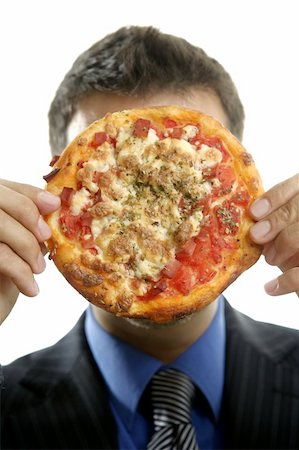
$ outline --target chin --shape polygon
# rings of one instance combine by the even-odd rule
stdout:
[[[123,320],[124,320],[131,325],[136,327],[150,330],[151,329],[160,329],[171,328],[182,325],[190,321],[194,315],[193,313],[182,318],[171,321],[161,324],[162,323],[157,323],[147,319],[143,319],[123,318]]]

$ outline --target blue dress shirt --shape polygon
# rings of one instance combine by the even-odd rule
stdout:
[[[94,358],[107,386],[110,405],[117,424],[119,449],[128,450],[145,449],[153,432],[151,412],[145,410],[140,401],[153,375],[161,369],[172,367],[188,375],[198,389],[192,412],[192,420],[195,427],[200,449],[216,449],[223,448],[223,421],[221,415],[221,410],[224,379],[225,357],[225,326],[223,297],[220,297],[217,312],[211,324],[204,334],[173,362],[168,365],[133,347],[105,331],[94,318],[91,308],[87,310],[85,325],[85,331],[88,343]]]

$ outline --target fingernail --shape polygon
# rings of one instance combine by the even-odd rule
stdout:
[[[38,221],[38,228],[42,239],[45,240],[49,239],[52,233],[49,227],[44,220],[43,220],[41,216]]]
[[[279,287],[279,283],[278,279],[275,279],[265,284],[264,288],[267,293],[271,295],[272,294],[273,294],[277,291]]]
[[[263,217],[266,214],[270,211],[270,204],[268,200],[264,198],[256,201],[251,205],[250,210],[253,215],[257,218]]]
[[[257,223],[251,228],[251,232],[252,236],[256,239],[260,239],[267,235],[269,232],[271,228],[270,222],[266,220],[267,221],[262,221]]]
[[[46,206],[53,208],[58,208],[60,205],[60,198],[50,193],[45,191],[42,191],[38,193],[38,200],[44,204]]]
[[[33,279],[32,284],[32,296],[34,296],[38,295],[40,291],[39,292],[39,288],[35,280],[36,279]]]
[[[46,267],[46,263],[44,258],[42,254],[43,253],[39,253],[37,260],[37,264],[38,270],[39,273],[44,271],[45,267]]]

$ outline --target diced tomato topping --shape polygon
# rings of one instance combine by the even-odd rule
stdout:
[[[80,223],[82,227],[90,227],[91,225],[92,217],[90,212],[89,211],[85,211],[86,212],[82,212],[84,213],[80,215]]]
[[[211,197],[209,196],[207,196],[199,200],[196,204],[194,209],[201,209],[204,216],[205,216],[209,213],[211,201]]]
[[[249,204],[250,200],[250,197],[248,192],[246,191],[238,191],[232,196],[231,201],[232,203],[245,207]]]
[[[164,126],[167,128],[173,128],[177,126],[177,122],[174,120],[169,118],[165,118],[163,121]]]
[[[62,206],[70,206],[72,198],[75,192],[74,189],[66,187],[64,187],[60,195],[61,201]]]
[[[168,278],[173,278],[182,265],[177,259],[174,259],[167,264],[162,271],[162,274],[166,276]]]
[[[83,248],[88,249],[94,248],[95,244],[95,243],[92,237],[91,237],[87,239],[81,239],[80,241]]]
[[[158,282],[153,284],[153,285],[150,289],[145,295],[140,298],[143,300],[149,300],[155,297],[166,290],[168,286],[168,281],[164,278],[163,278],[158,281]]]
[[[219,228],[219,232],[225,235],[234,235],[238,232],[239,228],[240,220],[240,211],[233,205],[229,201],[225,201],[222,205],[217,205],[214,209],[218,223]]]
[[[135,135],[133,136],[146,138],[148,134],[149,129],[151,126],[151,122],[148,120],[140,118],[139,120],[138,118],[134,125],[134,128],[133,133]]]
[[[204,260],[207,264],[210,254],[211,242],[208,234],[207,232],[205,239],[200,240],[202,241],[197,241],[196,246],[193,252],[192,257],[190,260],[191,264],[196,266],[203,263]]]
[[[218,165],[214,165],[216,166],[208,168],[203,169],[203,170],[202,174],[204,179],[209,180],[210,180],[216,177],[216,173]]]
[[[221,263],[222,259],[222,257],[221,253],[218,253],[214,248],[211,252],[211,254],[213,261],[217,264]]]
[[[177,272],[174,278],[172,279],[171,284],[180,292],[185,295],[187,295],[191,292],[192,288],[196,282],[196,275],[191,267],[187,266],[182,266]]]
[[[99,253],[98,252],[96,248],[90,248],[88,249],[91,254],[95,256]]]
[[[200,146],[202,142],[202,138],[200,134],[201,133],[197,133],[195,136],[189,139],[189,143],[192,145],[196,146],[196,147]]]
[[[110,144],[112,144],[112,145],[115,149],[117,141],[116,138],[114,138],[110,136],[108,136],[108,139],[107,139]]]
[[[72,239],[79,239],[84,241],[84,247],[89,249],[91,241],[82,237],[89,234],[91,235],[91,229],[90,229],[92,217],[90,212],[84,212],[80,215],[72,215],[70,210],[68,206],[62,205],[60,217],[60,222],[62,230],[67,238]],[[93,238],[92,241],[94,246]]]
[[[183,130],[184,129],[176,127],[178,128],[173,128],[172,132],[170,133],[170,137],[176,139],[181,139],[183,132]]]
[[[78,235],[80,231],[80,226],[79,217],[77,216],[73,216],[70,211],[68,207],[62,207],[61,212],[60,219],[60,223],[62,227],[62,229],[66,237],[70,239],[75,239]]]
[[[92,179],[93,183],[98,184],[99,184],[100,181],[103,175],[103,172],[100,172],[96,171],[93,173],[93,177]]]
[[[235,175],[234,170],[229,166],[219,165],[217,168],[216,172],[216,176],[219,180],[221,182],[221,186],[220,189],[224,190],[229,189],[231,188],[236,178]]]
[[[150,127],[152,129],[156,132],[156,134],[159,139],[163,139],[164,138],[164,134],[163,131],[162,131],[155,126],[156,125],[151,124]]]
[[[104,132],[97,132],[96,134],[95,132],[93,139],[90,143],[90,146],[94,148],[96,148],[103,144],[106,140],[107,142],[107,134]]]
[[[177,251],[176,257],[179,261],[189,257],[192,255],[194,250],[196,246],[196,242],[192,239],[190,239],[186,244]]]
[[[205,268],[205,269],[199,272],[198,277],[198,281],[203,284],[209,282],[215,276],[217,272],[214,270],[207,268]]]
[[[81,230],[80,242],[81,242],[82,247],[86,249],[91,248],[92,248],[96,245],[95,244],[91,231],[90,227],[86,226],[83,226]]]

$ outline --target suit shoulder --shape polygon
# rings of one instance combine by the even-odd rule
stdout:
[[[244,343],[248,344],[256,348],[261,353],[263,353],[272,359],[290,361],[299,367],[299,330],[293,329],[278,325],[255,320],[234,309],[227,303],[225,310],[227,331],[229,338],[229,342],[232,343],[234,339],[239,339]]]
[[[49,347],[21,357],[9,364],[3,367],[3,399],[7,407],[18,399],[23,399],[24,403],[32,395],[41,394],[51,389],[63,377],[68,373],[84,350],[88,352],[85,336],[83,330],[83,318],[81,318],[74,328],[68,334],[55,344]]]

